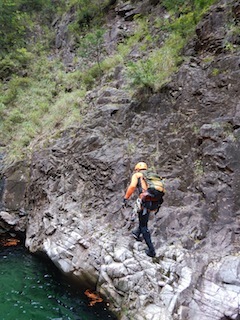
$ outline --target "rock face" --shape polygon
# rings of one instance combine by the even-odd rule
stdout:
[[[0,177],[0,227],[1,233],[8,232],[12,232],[25,233],[26,229],[27,218],[27,214],[25,210],[25,195],[27,186],[29,167],[23,162],[15,164],[16,165],[5,170],[5,175],[7,178]],[[1,168],[1,159],[0,157],[0,170]],[[7,211],[4,209],[7,208]]]
[[[240,232],[240,102],[239,80],[240,76],[240,55],[238,50],[226,51],[225,40],[231,37],[224,28],[230,13],[235,22],[239,24],[239,1],[221,1],[198,25],[193,47],[187,47],[186,52],[191,51],[191,57],[167,85],[157,94],[148,96],[140,93],[133,95],[119,88],[108,86],[88,93],[88,101],[91,107],[81,128],[70,128],[52,146],[33,155],[30,176],[15,181],[25,181],[22,196],[25,200],[24,209],[29,213],[26,225],[26,246],[32,252],[44,252],[59,268],[84,286],[94,288],[106,298],[120,319],[149,320],[235,320],[240,318],[240,258],[239,254]],[[159,213],[150,219],[149,226],[156,249],[156,258],[148,258],[144,251],[146,245],[131,238],[131,230],[138,221],[130,221],[134,198],[127,209],[121,209],[122,199],[134,166],[139,160],[144,160],[166,178],[167,195]],[[3,197],[4,208],[11,209],[11,191],[5,187]],[[9,170],[5,175],[5,185],[9,185],[13,175]],[[1,218],[10,224],[8,211],[1,211]],[[237,46],[236,38],[231,38],[232,45]]]

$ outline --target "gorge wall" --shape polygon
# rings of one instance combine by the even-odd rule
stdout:
[[[29,172],[29,165],[23,162],[4,170],[4,188],[2,194],[1,228],[7,230],[26,231],[26,247],[33,253],[44,253],[65,273],[83,285],[96,290],[108,300],[111,308],[121,320],[215,320],[240,319],[240,190],[240,92],[239,88],[240,70],[239,35],[230,35],[226,28],[229,19],[239,26],[240,10],[240,1],[219,1],[197,26],[195,39],[185,48],[186,60],[168,84],[155,94],[140,92],[130,93],[121,87],[122,75],[119,69],[114,82],[98,86],[86,96],[89,108],[81,127],[73,127],[63,132],[61,137],[46,148],[33,153]],[[130,208],[121,209],[122,199],[134,166],[137,161],[145,161],[156,169],[166,180],[167,195],[158,214],[150,219],[149,226],[156,249],[156,258],[148,258],[144,251],[146,245],[142,242],[136,242],[131,236],[131,230],[138,221],[130,221],[134,198],[130,202]],[[233,50],[226,50],[226,39],[233,46]]]

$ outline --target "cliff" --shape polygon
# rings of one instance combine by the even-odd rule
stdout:
[[[221,1],[212,7],[197,26],[195,36],[185,48],[186,59],[171,80],[156,93],[142,91],[134,92],[125,90],[121,84],[125,77],[118,69],[111,82],[103,82],[86,96],[89,109],[80,127],[71,127],[48,147],[34,153],[30,165],[23,162],[4,170],[4,186],[2,194],[1,226],[7,230],[26,230],[26,247],[33,253],[44,253],[64,272],[84,286],[95,289],[110,302],[110,307],[121,320],[133,319],[138,320],[215,320],[240,319],[240,259],[239,255],[240,227],[240,163],[240,94],[239,87],[240,71],[239,34],[230,34],[227,25],[231,22],[239,27],[240,1]],[[123,196],[135,164],[141,160],[146,162],[166,178],[167,193],[159,213],[150,219],[149,226],[156,249],[156,258],[148,258],[144,251],[146,245],[131,238],[131,230],[137,222],[130,219],[134,201],[134,197],[127,209],[121,208]],[[232,46],[230,51],[226,46],[226,40]]]

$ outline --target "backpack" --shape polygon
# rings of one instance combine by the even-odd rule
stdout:
[[[154,189],[159,191],[163,193],[163,194],[166,192],[164,184],[165,180],[166,179],[164,179],[156,173],[152,171],[148,170],[144,170],[140,172],[142,172],[143,176],[144,179],[147,184],[148,189]]]
[[[142,194],[141,202],[143,207],[150,211],[155,210],[156,215],[163,202],[163,198],[165,193],[164,179],[160,176],[154,172],[149,170],[142,170],[143,178],[145,181],[147,185],[147,190],[143,193]]]

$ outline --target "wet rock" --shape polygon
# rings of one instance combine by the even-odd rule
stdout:
[[[118,86],[123,76],[119,69],[112,84],[97,87],[87,94],[86,100],[90,108],[80,127],[67,131],[49,147],[33,153],[30,175],[27,179],[21,166],[5,171],[6,186],[2,196],[6,209],[1,211],[1,223],[14,229],[23,211],[27,213],[26,238],[26,247],[32,252],[43,252],[64,272],[86,286],[96,289],[110,302],[110,306],[122,320],[128,319],[143,320],[152,319],[181,320],[237,319],[239,312],[239,264],[240,223],[239,106],[239,51],[225,53],[224,45],[227,34],[225,26],[231,11],[238,19],[238,7],[235,1],[219,1],[198,25],[194,51],[195,56],[181,66],[170,82],[155,94],[132,93]],[[151,258],[145,255],[145,242],[136,242],[131,235],[131,229],[137,225],[137,220],[131,221],[134,198],[129,203],[129,208],[122,209],[122,199],[135,164],[140,160],[145,160],[166,178],[166,193],[163,204],[158,214],[150,218],[149,227],[156,250],[156,258]],[[128,2],[118,10],[124,18],[135,9]],[[129,20],[122,28],[130,33]],[[119,36],[118,29],[112,39]]]
[[[29,168],[27,164],[23,162],[20,162],[15,165],[6,169],[3,177],[4,181],[4,192],[2,196],[2,206],[14,211],[21,210],[21,213],[25,205],[25,196],[29,173]]]

